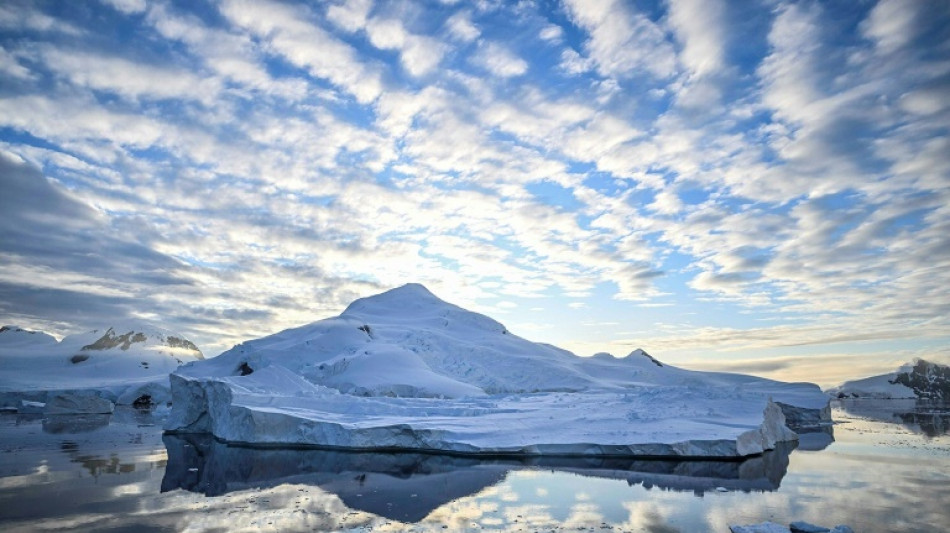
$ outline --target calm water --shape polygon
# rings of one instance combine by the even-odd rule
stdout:
[[[836,406],[834,433],[807,434],[796,449],[783,449],[744,462],[674,461],[478,460],[419,454],[356,454],[311,450],[233,448],[205,438],[162,436],[160,421],[148,414],[125,409],[111,416],[52,418],[0,415],[0,531],[83,530],[128,531],[369,531],[728,531],[728,524],[802,520],[825,525],[848,523],[857,531],[950,531],[950,408],[903,402],[848,401]]]

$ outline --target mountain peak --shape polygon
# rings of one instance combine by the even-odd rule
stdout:
[[[344,310],[343,315],[362,314],[394,313],[398,316],[408,311],[417,311],[436,306],[447,306],[451,305],[436,296],[424,286],[418,283],[409,283],[378,294],[358,299],[354,301]]]
[[[664,366],[661,362],[649,354],[641,348],[638,348],[628,354],[627,358],[645,357],[657,366],[662,367]]]

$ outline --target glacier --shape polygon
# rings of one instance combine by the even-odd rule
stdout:
[[[357,450],[407,450],[468,455],[696,457],[740,458],[759,454],[798,437],[790,426],[830,423],[829,398],[814,384],[781,382],[736,374],[697,372],[666,365],[639,349],[620,359],[605,353],[583,358],[563,349],[518,338],[497,321],[441,300],[421,285],[410,284],[354,302],[340,315],[238,345],[215,358],[189,363],[171,374],[172,409],[164,429],[171,433],[208,433],[223,441],[250,445],[311,446]]]

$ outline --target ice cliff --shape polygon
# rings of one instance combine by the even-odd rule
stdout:
[[[816,423],[827,419],[827,399],[815,385],[783,383],[735,374],[693,372],[663,364],[639,349],[622,359],[603,354],[584,359],[559,348],[523,340],[492,319],[442,301],[420,285],[411,284],[352,303],[341,315],[238,345],[218,357],[184,366],[171,375],[173,408],[165,429],[181,433],[210,433],[225,441],[257,444],[308,445],[354,449],[414,449],[464,454],[694,456],[738,457],[759,454],[797,436],[786,425],[788,418]]]

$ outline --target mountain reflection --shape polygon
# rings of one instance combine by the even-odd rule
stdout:
[[[898,424],[913,432],[932,438],[950,434],[950,403],[914,400],[868,400],[854,399],[852,400],[840,400],[840,406],[846,412],[852,415],[873,420]]]
[[[418,522],[446,503],[475,494],[504,480],[510,471],[525,469],[567,472],[582,476],[622,480],[631,485],[679,491],[691,491],[698,495],[721,488],[744,492],[777,490],[787,470],[794,444],[784,445],[773,451],[744,460],[639,460],[628,458],[570,458],[564,457],[486,458],[414,453],[370,453],[315,449],[261,448],[226,445],[206,435],[166,435],[162,436],[168,453],[168,462],[161,488],[162,492],[179,489],[216,496],[231,492],[293,483],[317,486],[336,495],[350,508],[405,522]]]

